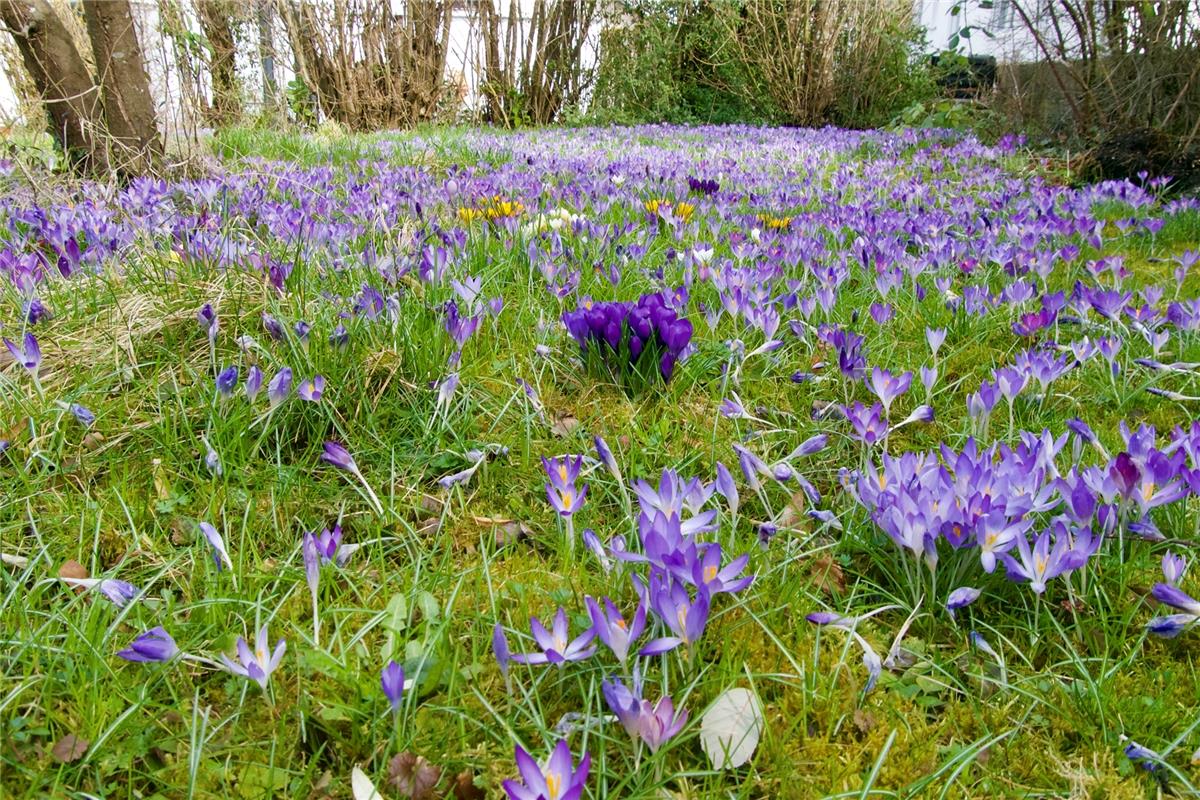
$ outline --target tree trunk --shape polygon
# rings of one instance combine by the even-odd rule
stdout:
[[[105,120],[114,149],[109,161],[123,174],[142,174],[153,171],[162,163],[162,146],[157,126],[157,117],[129,0],[84,0],[83,6],[88,34],[90,38],[101,89]]]
[[[236,73],[236,44],[231,24],[236,8],[230,0],[197,0],[197,10],[200,24],[208,43],[210,57],[209,61],[212,84],[212,102],[210,107],[209,122],[214,125],[226,125],[237,119],[242,112],[240,90]]]
[[[46,108],[50,132],[62,148],[69,162],[77,169],[87,172],[106,172],[108,165],[102,143],[102,116],[99,91],[69,32],[46,0],[0,0],[0,17],[14,37],[26,68],[29,72]]]
[[[268,0],[259,0],[257,12],[258,44],[263,80],[262,95],[264,110],[273,113],[277,103],[277,88],[275,72],[274,17],[272,3]]]
[[[316,48],[318,36],[312,16],[312,7],[307,3],[298,3],[279,0],[287,28],[291,47],[297,63],[297,72],[316,99],[317,109],[323,111],[327,117],[332,117],[340,93],[332,76],[332,66]]]

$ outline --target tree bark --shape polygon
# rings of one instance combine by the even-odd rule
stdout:
[[[114,149],[109,161],[123,174],[142,174],[154,171],[161,165],[163,149],[157,126],[157,117],[129,0],[84,0],[83,6],[87,30],[91,43],[102,93],[102,102],[109,135]]]
[[[212,85],[212,102],[210,107],[209,121],[215,125],[227,125],[239,117],[242,110],[241,95],[236,73],[236,45],[231,22],[237,7],[229,0],[197,0],[197,10],[200,24],[208,43],[210,57],[209,62]]]
[[[69,32],[46,0],[0,0],[0,18],[14,37],[26,68],[29,72],[46,108],[50,132],[61,147],[72,167],[85,172],[106,172],[108,165],[102,142],[102,114],[99,91]]]
[[[258,45],[263,78],[262,99],[265,111],[273,112],[277,102],[277,86],[275,72],[274,17],[272,4],[270,0],[259,0],[257,9]]]

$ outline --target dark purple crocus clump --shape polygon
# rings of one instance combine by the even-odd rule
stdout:
[[[692,176],[688,176],[687,181],[690,191],[696,194],[707,196],[715,195],[719,188],[719,182],[710,178],[699,178]]]
[[[668,306],[661,293],[645,294],[635,302],[612,301],[608,302],[586,302],[581,307],[563,314],[563,321],[572,337],[577,341],[585,358],[597,352],[605,364],[624,378],[639,374],[638,365],[644,356],[655,359],[664,382],[671,379],[676,362],[680,359],[691,340],[693,329],[691,322]]]

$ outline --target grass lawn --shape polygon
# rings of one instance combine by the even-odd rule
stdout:
[[[583,798],[1040,797],[1138,798],[1200,787],[1200,603],[1200,567],[1164,575],[1164,553],[1196,561],[1200,434],[1191,424],[1200,393],[1200,275],[1187,271],[1200,247],[1200,205],[1149,183],[1069,187],[1011,143],[995,147],[935,133],[652,126],[508,133],[449,129],[359,138],[232,130],[217,134],[212,174],[192,181],[85,186],[6,167],[0,194],[0,392],[0,797],[349,798],[356,766],[384,797],[503,797],[518,744],[540,763],[564,740],[575,762],[591,754]],[[648,623],[625,663],[598,637],[562,665],[496,660],[496,623],[512,654],[544,655],[529,631],[564,608],[571,640],[594,627],[587,599],[609,597],[630,623],[640,603]],[[704,712],[738,686],[755,698],[757,747],[743,765],[713,766]],[[679,730],[654,738],[644,710],[630,733],[612,714],[613,676],[632,689],[637,673],[648,708],[665,695],[689,715]],[[174,637],[161,662],[132,663],[117,654],[157,625]],[[654,328],[634,364],[629,305],[657,292]],[[394,712],[380,680],[390,660],[408,680]],[[260,627],[287,644],[278,663],[252,649]],[[344,445],[355,466],[323,458],[328,441]],[[340,526],[342,549],[303,538]],[[683,639],[663,654],[635,655],[654,639]],[[967,587],[979,596],[950,613],[951,590]]]

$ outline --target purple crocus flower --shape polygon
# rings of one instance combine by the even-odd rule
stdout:
[[[681,709],[677,714],[672,699],[664,695],[652,708],[647,700],[641,700],[642,710],[639,722],[639,735],[653,753],[682,729],[688,718],[688,711]]]
[[[23,304],[23,311],[26,322],[30,325],[36,325],[52,316],[48,307],[39,298],[35,297],[30,299]]]
[[[1132,739],[1128,739],[1123,751],[1126,757],[1148,772],[1155,772],[1161,769],[1164,759],[1160,754],[1141,745]]]
[[[877,302],[870,304],[869,312],[875,323],[880,326],[884,325],[892,319],[894,315],[894,307],[890,304],[883,304]]]
[[[574,485],[558,488],[546,483],[546,490],[549,503],[560,516],[569,518],[577,512],[582,506],[589,486],[585,485],[579,491]]]
[[[542,464],[552,486],[557,489],[574,488],[578,480],[582,466],[582,456],[577,456],[573,460],[567,455],[548,459],[542,456]]]
[[[448,407],[451,401],[459,383],[459,373],[453,372],[438,383],[438,389],[437,408]]]
[[[1015,367],[1005,367],[995,371],[994,376],[998,390],[1008,403],[1012,404],[1016,397],[1020,395],[1027,385],[1029,380],[1029,375]]]
[[[936,359],[939,350],[946,338],[947,333],[946,329],[936,329],[927,327],[925,333],[927,342],[930,348],[932,355]]]
[[[1003,661],[998,653],[990,644],[983,635],[973,630],[971,630],[968,637],[973,646],[990,656],[1002,665]]]
[[[978,392],[968,395],[968,413],[971,418],[984,418],[988,417],[999,399],[999,393],[995,382],[983,381]]]
[[[1039,595],[1045,591],[1047,581],[1069,570],[1070,566],[1067,560],[1070,543],[1067,536],[1061,535],[1055,536],[1051,547],[1051,531],[1047,529],[1038,536],[1031,550],[1027,536],[1023,534],[1014,537],[1019,560],[1013,558],[1009,551],[1000,556],[1006,567],[1008,579],[1015,581],[1029,580],[1032,590]]]
[[[310,402],[318,402],[321,398],[327,381],[323,375],[318,374],[310,379],[301,382],[298,388],[297,393],[301,399]]]
[[[1186,560],[1181,556],[1168,551],[1163,555],[1161,566],[1166,583],[1172,586],[1177,586],[1186,569]]]
[[[731,397],[725,398],[717,411],[724,417],[728,419],[747,419],[754,420],[755,418],[746,411],[736,393],[733,393]]]
[[[639,602],[631,622],[627,623],[617,608],[609,598],[603,598],[604,608],[593,598],[589,596],[584,598],[593,626],[593,630],[602,643],[609,647],[623,666],[627,663],[631,646],[642,634],[645,628],[647,612],[647,606],[644,598]]]
[[[232,569],[232,565],[230,557],[226,549],[225,544],[221,535],[214,526],[206,522],[201,522],[198,527],[212,549],[214,561],[219,571],[224,566]]]
[[[296,336],[303,350],[307,352],[309,343],[309,336],[311,329],[311,325],[305,321],[301,320],[295,323],[293,327]]]
[[[492,643],[493,654],[505,680],[508,681],[508,670],[511,659],[511,654],[508,641],[502,625],[498,622],[493,626]]]
[[[632,739],[639,738],[642,709],[641,686],[641,677],[636,666],[633,675],[633,688],[626,687],[620,679],[615,677],[610,680],[601,680],[601,690],[607,704]]]
[[[326,441],[324,444],[324,449],[320,459],[334,466],[357,475],[360,472],[354,459],[347,449],[339,443],[334,441]]]
[[[736,515],[739,504],[739,496],[737,488],[732,476],[726,466],[719,461],[716,465],[716,473],[715,490],[723,496],[728,505],[731,513]]]
[[[268,396],[271,408],[275,408],[286,400],[290,393],[293,380],[293,375],[292,370],[288,367],[282,367],[270,381],[268,385]]]
[[[1018,537],[1024,537],[1024,532],[1032,523],[1028,520],[1012,521],[1000,511],[995,511],[980,519],[976,527],[976,535],[980,553],[980,561],[986,573],[994,572],[997,557],[1011,548]]]
[[[581,538],[585,546],[597,559],[606,573],[611,570],[611,562],[606,547],[596,534],[591,528],[585,528],[581,534]]]
[[[704,551],[703,556],[695,560],[691,576],[696,585],[707,591],[710,595],[724,592],[737,593],[748,587],[754,581],[754,575],[739,577],[748,564],[749,555],[743,554],[721,569],[722,550],[720,544],[711,544]]]
[[[539,766],[529,754],[518,744],[515,748],[515,759],[522,782],[507,780],[502,783],[509,800],[579,800],[587,780],[590,764],[590,753],[585,753],[576,769],[566,739],[559,741],[544,767]]]
[[[77,403],[71,403],[69,406],[69,411],[84,428],[90,428],[95,422],[96,418],[93,412],[82,405]]]
[[[319,608],[318,597],[320,574],[322,561],[319,551],[319,541],[316,535],[312,532],[303,534],[301,550],[306,580],[310,593],[313,613],[314,635],[314,641],[319,643]]]
[[[197,320],[201,329],[207,336],[210,342],[215,341],[219,330],[219,320],[211,304],[206,302],[197,313]]]
[[[398,713],[401,706],[405,684],[405,674],[402,666],[391,659],[381,672],[381,686],[385,696],[388,700],[393,713]]]
[[[279,342],[283,341],[285,337],[285,330],[282,324],[273,316],[263,311],[262,316],[262,321],[264,329],[272,340]]]
[[[552,623],[552,628],[548,631],[536,616],[531,619],[531,633],[537,645],[543,650],[539,653],[515,654],[510,657],[513,662],[532,665],[552,663],[561,665],[568,662],[585,660],[593,655],[597,649],[592,643],[596,636],[596,631],[590,628],[579,635],[573,640],[569,639],[568,620],[565,609],[559,607]]]
[[[909,390],[913,377],[912,372],[907,371],[899,375],[894,375],[889,371],[876,366],[871,373],[871,387],[873,391],[883,404],[885,414],[889,412],[892,402]]]
[[[204,462],[207,469],[216,477],[221,477],[223,470],[219,455],[211,446],[206,439],[201,438],[205,448]]]
[[[218,395],[223,399],[230,398],[237,384],[239,372],[237,366],[231,365],[222,370],[216,377],[215,384]]]
[[[1200,601],[1196,600],[1176,586],[1165,583],[1156,583],[1152,590],[1151,594],[1158,602],[1196,617],[1200,618]]]
[[[863,692],[868,692],[872,690],[882,673],[882,660],[868,642],[857,631],[857,625],[862,619],[879,613],[892,607],[884,606],[864,615],[856,617],[846,616],[832,612],[812,612],[806,616],[807,621],[822,627],[828,626],[844,630],[858,643],[863,653],[863,662],[868,671],[868,679]]]
[[[179,654],[179,650],[170,634],[162,626],[157,626],[138,635],[127,648],[117,652],[117,656],[127,661],[140,663],[157,662],[161,663],[169,661]]]
[[[622,480],[622,474],[619,466],[611,450],[605,441],[600,435],[594,436],[594,444],[598,459],[605,467],[618,481]]]
[[[2,340],[16,362],[35,376],[41,364],[42,356],[37,339],[32,332],[27,332],[24,337],[23,345],[18,345],[7,338]]]
[[[244,390],[247,398],[250,402],[253,402],[261,390],[263,384],[264,376],[260,368],[256,365],[252,365],[248,369],[244,386]]]
[[[1174,638],[1188,629],[1200,623],[1200,617],[1185,613],[1180,613],[1152,618],[1146,625],[1147,633],[1163,638]]]
[[[694,600],[683,583],[651,572],[649,594],[651,607],[673,635],[652,640],[639,651],[639,655],[646,656],[659,655],[670,651],[682,644],[690,647],[702,636],[708,620],[710,609],[710,593],[704,586],[700,586]]]
[[[78,578],[64,577],[60,579],[69,585],[85,589],[96,589],[117,608],[123,608],[138,597],[140,593],[140,589],[132,584],[118,579],[110,578]]]
[[[954,612],[971,604],[981,595],[981,590],[971,587],[961,587],[952,591],[949,595],[946,604],[946,608],[953,618]]]
[[[314,538],[316,549],[316,554],[321,565],[334,564],[339,567],[344,566],[349,558],[361,545],[342,544],[342,538],[343,534],[340,525],[335,525],[332,530],[326,528],[319,534],[308,534]]]
[[[843,407],[843,412],[855,430],[855,438],[868,445],[873,445],[883,440],[888,431],[888,425],[883,406],[877,402],[872,407],[867,407],[857,401],[850,407]]]
[[[800,444],[783,459],[785,461],[790,461],[800,458],[810,456],[822,451],[827,446],[828,440],[828,435],[822,433],[810,437]]]
[[[279,665],[286,649],[286,642],[282,638],[277,642],[274,651],[270,652],[267,626],[265,624],[258,630],[253,650],[243,637],[238,637],[236,647],[238,661],[234,660],[221,653],[221,660],[230,672],[256,682],[265,690],[267,686],[270,676]]]
[[[326,441],[320,459],[335,467],[344,470],[354,476],[359,482],[377,513],[383,514],[384,510],[382,505],[347,449],[336,441]]]
[[[931,394],[936,383],[939,375],[937,367],[930,367],[922,366],[918,369],[921,382],[925,390],[927,395]]]
[[[618,678],[602,681],[601,688],[606,702],[631,738],[644,740],[652,752],[657,752],[662,745],[681,730],[688,717],[686,710],[675,711],[673,701],[665,696],[653,705],[642,697],[641,677],[635,668],[632,689],[628,688]]]

